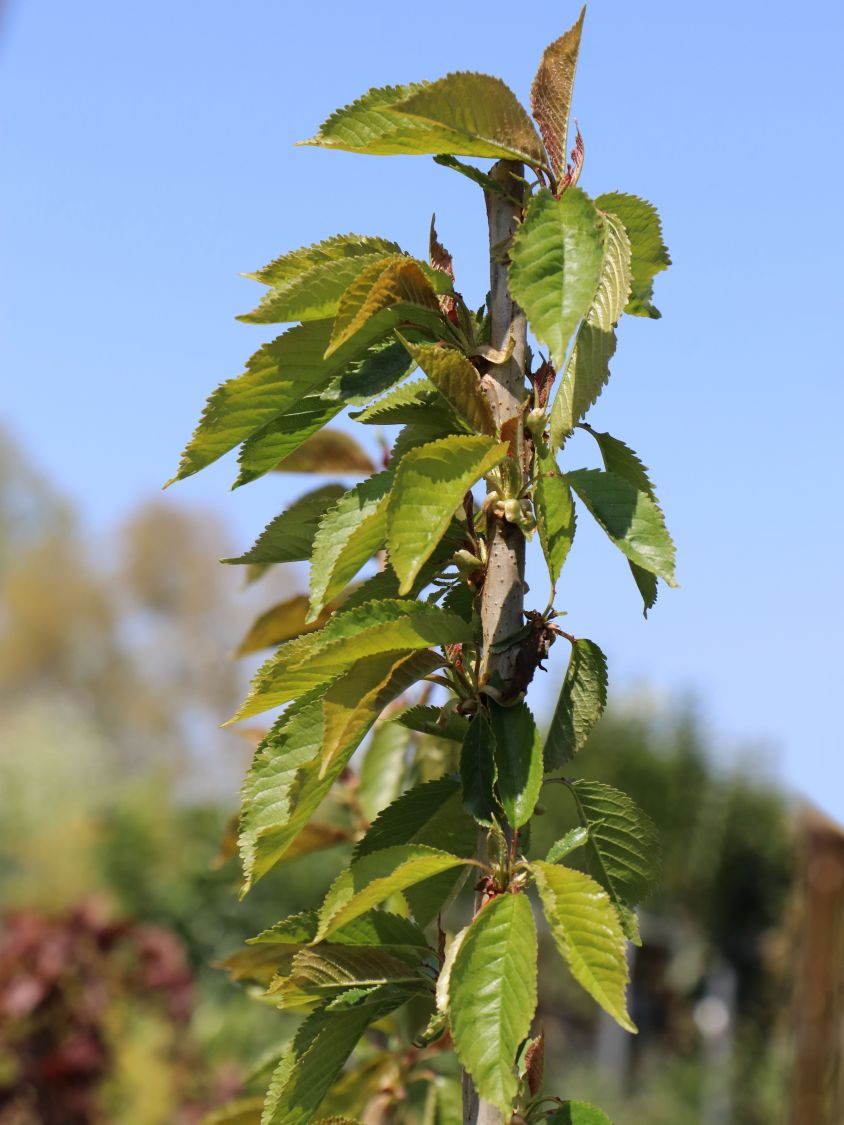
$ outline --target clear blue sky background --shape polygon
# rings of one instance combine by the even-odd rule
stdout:
[[[646,680],[659,695],[694,692],[725,750],[748,738],[772,744],[788,781],[844,820],[841,717],[842,397],[842,50],[844,7],[838,2],[593,3],[587,15],[574,107],[587,144],[583,186],[595,193],[616,188],[642,194],[659,204],[675,266],[657,280],[661,322],[625,319],[612,382],[591,419],[632,444],[651,467],[679,549],[680,592],[666,591],[646,624],[622,557],[583,524],[561,596],[573,630],[605,646],[617,692]],[[341,231],[384,234],[423,254],[431,209],[457,259],[461,289],[481,302],[485,291],[483,210],[477,188],[424,158],[373,159],[292,147],[334,109],[372,85],[438,77],[453,68],[498,73],[525,99],[542,47],[575,20],[578,3],[454,3],[417,7],[388,3],[148,0],[141,5],[102,0],[11,0],[0,28],[0,105],[2,109],[2,403],[0,413],[37,461],[81,504],[93,534],[104,530],[169,476],[209,389],[233,373],[268,333],[233,320],[257,298],[258,287],[238,277],[285,249]],[[234,463],[231,458],[166,494],[173,502],[212,503],[227,516],[243,546],[304,482],[276,475],[229,495]]]

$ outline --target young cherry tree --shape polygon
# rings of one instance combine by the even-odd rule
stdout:
[[[307,1015],[274,1067],[265,1101],[242,1100],[215,1120],[293,1125],[363,1116],[366,1121],[603,1123],[604,1114],[543,1085],[543,1042],[533,1025],[538,1002],[536,911],[541,911],[572,977],[627,1031],[635,1031],[626,1006],[626,943],[639,941],[634,909],[652,884],[657,848],[653,826],[625,793],[571,776],[572,762],[605,708],[607,663],[597,643],[559,628],[553,598],[575,534],[576,510],[595,520],[625,557],[647,612],[656,600],[658,578],[674,586],[674,549],[645,466],[624,442],[584,420],[609,378],[621,313],[654,318],[652,280],[669,262],[656,210],[637,196],[612,191],[592,198],[577,186],[584,159],[579,130],[567,162],[568,123],[583,15],[545,51],[531,90],[532,119],[502,80],[477,73],[455,73],[433,82],[375,89],[331,116],[308,144],[359,153],[428,155],[481,186],[489,220],[490,292],[476,312],[457,291],[452,259],[431,226],[429,261],[417,260],[387,238],[343,235],[284,254],[252,276],[268,288],[248,323],[298,323],[251,356],[245,371],[213,392],[176,475],[184,479],[240,445],[238,486],[272,471],[372,472],[356,486],[322,485],[279,514],[238,562],[254,568],[309,559],[311,591],[265,613],[243,647],[280,646],[259,670],[236,721],[287,705],[259,745],[244,784],[238,833],[245,891],[284,858],[353,838],[355,850],[316,911],[280,920],[228,961],[235,978],[259,981],[278,1007]],[[530,851],[530,825],[543,785],[554,783],[568,791],[580,824],[541,857]],[[525,698],[553,643],[571,645],[568,666],[544,746]],[[347,431],[324,427],[351,405],[359,424],[403,426],[379,472]],[[538,542],[548,568],[553,597],[547,606],[525,609],[525,550]],[[566,465],[566,443],[577,427],[594,438],[603,469]],[[466,877],[475,888],[474,906],[449,934],[443,929]],[[487,172],[457,157],[497,160]],[[358,769],[349,763],[374,728]]]

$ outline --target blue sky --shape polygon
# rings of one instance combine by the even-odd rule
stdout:
[[[789,782],[844,820],[844,772],[840,764],[842,476],[842,238],[841,59],[844,10],[839,3],[592,3],[587,14],[574,107],[586,141],[585,189],[634,191],[658,203],[675,265],[656,282],[661,322],[625,319],[611,383],[590,420],[631,443],[651,468],[679,550],[680,591],[664,593],[645,623],[624,561],[583,521],[560,595],[573,631],[597,639],[611,658],[611,684],[619,693],[646,682],[657,696],[693,693],[724,752],[748,739],[771,745]],[[293,148],[333,110],[373,85],[438,77],[457,68],[500,74],[524,100],[543,47],[575,20],[578,4],[461,3],[420,8],[383,3],[149,0],[141,6],[96,0],[10,0],[0,27],[0,98],[4,160],[0,206],[5,261],[0,307],[3,359],[1,414],[31,454],[80,504],[95,535],[167,480],[211,387],[234,373],[268,333],[232,319],[255,303],[258,287],[237,276],[291,247],[342,231],[385,234],[421,255],[432,210],[457,262],[459,287],[480,302],[485,291],[484,216],[478,189],[425,158],[378,159]],[[305,482],[276,475],[229,494],[235,466],[230,458],[165,494],[172,503],[211,504],[226,516],[244,546]]]

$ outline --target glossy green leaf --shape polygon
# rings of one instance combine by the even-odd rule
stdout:
[[[652,304],[653,282],[656,275],[672,263],[663,238],[661,224],[656,208],[648,202],[633,195],[614,192],[599,196],[595,204],[604,212],[611,213],[618,217],[624,225],[632,248],[632,292],[624,311],[628,314],[658,319],[661,314]]]
[[[452,435],[411,450],[404,455],[399,463],[389,501],[387,541],[391,564],[400,580],[400,593],[407,593],[424,563],[431,555],[468,490],[507,455],[507,445],[481,435]]]
[[[310,558],[320,519],[343,494],[343,486],[330,483],[303,496],[270,523],[250,550],[238,557],[222,560],[232,564],[271,564],[301,561]]]
[[[533,164],[544,165],[545,161],[540,141],[527,114],[510,90],[499,79],[480,74],[456,73],[432,83],[372,89],[351,105],[337,111],[323,124],[318,134],[304,144],[378,155],[401,154],[446,154],[498,158],[524,159]]]
[[[464,803],[476,821],[483,825],[490,826],[501,820],[502,812],[495,791],[497,776],[495,741],[491,727],[484,711],[480,708],[470,723],[461,749],[460,772]]]
[[[502,894],[490,901],[475,918],[459,946],[449,977],[448,1000],[449,1021],[458,1058],[470,1075],[479,1094],[505,1114],[510,1112],[518,1087],[514,1067],[518,1047],[529,1031],[537,1003],[537,936],[530,902],[524,894]]]
[[[285,644],[263,664],[254,678],[248,695],[234,719],[242,719],[283,704],[314,688],[331,682],[361,659],[390,652],[407,651],[448,644],[472,642],[471,629],[465,621],[435,606],[397,599],[379,602],[368,602],[334,615],[323,629]]]
[[[408,352],[440,393],[450,404],[456,413],[467,422],[473,431],[495,436],[496,428],[489,401],[483,391],[478,371],[464,354],[456,349],[438,345],[404,343]]]
[[[271,287],[281,286],[302,276],[317,267],[334,263],[341,263],[348,259],[389,254],[402,254],[401,246],[383,238],[347,234],[334,236],[326,240],[285,253],[266,266],[256,271],[243,275]]]
[[[329,357],[351,341],[376,317],[380,318],[376,323],[388,330],[403,320],[424,324],[434,322],[441,317],[437,293],[419,263],[403,255],[370,263],[347,288],[339,302],[327,351]]]
[[[605,236],[598,283],[594,298],[578,331],[573,348],[552,406],[550,428],[552,448],[558,448],[565,438],[582,419],[601,393],[609,378],[609,363],[616,349],[615,326],[622,313],[630,291],[631,277],[631,249],[624,226],[613,216],[605,214],[602,218]]]
[[[544,454],[538,446],[535,464],[534,508],[540,542],[547,564],[552,585],[556,585],[573,541],[576,525],[575,508],[570,486],[558,467],[552,454]]]
[[[535,861],[530,866],[536,880],[546,917],[558,950],[578,982],[622,1027],[631,1032],[636,1030],[627,1013],[625,992],[628,979],[625,938],[616,912],[606,892],[589,876],[566,867]]]
[[[385,543],[387,528],[387,503],[393,479],[393,472],[385,471],[367,479],[341,497],[324,512],[313,540],[310,581],[310,621],[319,616],[328,602],[342,591],[348,583]]]
[[[578,780],[568,784],[575,800],[579,821],[589,831],[588,848],[591,869],[595,878],[608,893],[617,907],[634,906],[647,896],[653,887],[658,873],[660,861],[659,834],[652,820],[627,794],[605,783]]]
[[[504,708],[490,699],[488,707],[491,729],[493,733],[498,792],[504,812],[511,827],[520,828],[530,820],[537,802],[543,778],[543,756],[541,740],[532,715],[524,702]]]
[[[431,847],[414,844],[391,847],[362,856],[336,878],[328,892],[320,912],[320,922],[316,941],[322,941],[359,915],[370,910],[391,896],[435,875],[468,864],[468,860]]]
[[[363,757],[359,771],[357,798],[365,816],[371,821],[385,808],[399,797],[406,773],[406,761],[411,739],[410,730],[395,721],[385,721],[377,727]]]
[[[569,189],[558,201],[547,189],[537,193],[529,204],[524,221],[516,233],[510,254],[509,284],[511,293],[525,311],[531,328],[538,340],[549,348],[555,368],[562,372],[572,333],[591,306],[599,281],[605,246],[605,226],[594,204],[580,189]]]
[[[585,9],[585,5],[576,23],[566,32],[547,47],[544,52],[531,88],[531,108],[544,142],[550,167],[558,181],[566,170],[568,127],[577,62]]]
[[[674,544],[667,530],[661,510],[646,492],[640,491],[628,481],[614,473],[592,469],[581,469],[566,473],[567,478],[575,492],[610,538],[630,561],[663,579],[670,586],[676,586]]]
[[[546,771],[556,770],[572,759],[583,747],[591,732],[604,710],[607,698],[607,659],[595,643],[586,639],[578,639],[573,645],[569,663],[546,740],[544,754]]]

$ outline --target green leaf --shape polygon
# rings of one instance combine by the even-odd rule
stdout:
[[[372,321],[380,328],[379,335],[383,335],[403,320],[416,324],[435,324],[442,319],[437,293],[419,263],[403,255],[370,263],[346,289],[339,303],[326,354],[328,358],[351,341]]]
[[[585,827],[570,829],[565,835],[553,844],[546,855],[545,862],[550,864],[557,863],[573,851],[587,843],[589,838],[589,832]]]
[[[332,604],[327,606],[323,614],[315,620],[309,623],[307,617],[310,603],[307,595],[298,595],[274,606],[258,617],[240,643],[234,656],[240,656],[279,644],[322,627],[336,606]]]
[[[581,750],[605,708],[607,697],[607,659],[595,643],[586,639],[577,639],[573,645],[570,660],[546,740],[544,754],[546,771],[557,770]]]
[[[479,372],[463,353],[453,348],[438,345],[420,344],[415,345],[403,340],[409,353],[443,397],[447,400],[458,415],[466,421],[473,431],[495,436],[496,428],[490,404],[482,389]]]
[[[303,445],[339,414],[343,407],[342,402],[328,400],[327,391],[322,395],[305,396],[290,410],[270,422],[244,441],[238,455],[240,473],[233,487],[237,488],[258,479],[284,462]]]
[[[632,1032],[636,1030],[627,1013],[625,993],[628,977],[625,940],[616,911],[604,890],[587,875],[565,867],[536,861],[529,865],[536,879],[546,917],[559,952],[566,961],[574,977],[589,994],[625,1029]]]
[[[337,759],[348,760],[348,746],[358,746],[385,706],[414,683],[440,666],[443,660],[430,650],[425,649],[420,652],[389,650],[358,662],[328,688],[325,694],[325,732],[321,755],[320,773],[324,774],[331,769]],[[396,690],[395,676],[400,673],[401,690]]]
[[[616,349],[615,326],[622,313],[630,291],[631,275],[631,249],[624,227],[613,215],[604,215],[605,240],[598,284],[593,301],[579,330],[552,407],[550,425],[552,448],[557,448],[595,402],[609,379],[609,363]]]
[[[461,421],[444,398],[428,379],[424,378],[399,386],[364,409],[351,415],[354,420],[366,424],[386,425],[422,423],[427,426],[436,424],[447,432],[455,432],[464,428]]]
[[[535,462],[534,508],[540,542],[547,564],[552,585],[556,585],[574,538],[576,523],[574,504],[570,486],[560,471],[552,454],[544,453],[541,443],[537,447],[537,456]]]
[[[548,1118],[548,1125],[612,1125],[611,1120],[601,1111],[592,1105],[582,1102],[567,1101]]]
[[[453,708],[422,705],[413,705],[395,716],[395,721],[412,731],[462,743],[468,729],[468,721],[462,716],[456,713]]]
[[[393,663],[380,658],[364,658],[326,692],[320,689],[300,698],[282,715],[257,750],[243,786],[239,844],[245,879],[243,894],[284,856],[313,814],[384,707],[429,670],[430,653],[424,651]],[[326,740],[326,712],[332,721],[333,738],[338,739],[342,706],[351,684],[357,692],[355,722],[347,722],[347,741],[341,746],[331,746],[331,767],[324,771],[321,758]]]
[[[368,911],[391,896],[433,876],[471,862],[467,859],[430,847],[415,844],[391,847],[362,856],[337,877],[328,892],[320,912],[320,922],[316,940],[321,942],[359,915]]]
[[[540,141],[526,112],[506,85],[498,79],[478,74],[456,73],[432,83],[372,89],[351,105],[337,111],[323,124],[318,134],[305,144],[377,155],[406,154],[445,154],[525,160],[532,164],[544,166],[545,162]]]
[[[323,393],[323,399],[339,401],[341,405],[363,405],[394,386],[412,372],[415,366],[404,346],[398,341],[392,340],[387,343],[371,349],[362,360],[354,361]]]
[[[568,125],[585,9],[585,5],[576,23],[566,32],[547,47],[544,52],[531,88],[531,106],[534,118],[538,124],[548,155],[550,167],[558,181],[566,171]]]
[[[524,702],[504,708],[490,699],[489,706],[490,724],[494,739],[494,749],[500,800],[508,821],[513,828],[520,828],[530,820],[538,798],[543,776],[543,757],[541,740],[529,708]]]
[[[381,812],[355,848],[355,859],[398,845],[420,844],[446,851],[454,855],[472,858],[475,851],[475,827],[470,817],[463,811],[460,793],[460,783],[453,777],[444,777],[414,787],[406,791]]]
[[[387,721],[380,724],[375,730],[360,767],[357,798],[366,818],[371,821],[387,806],[397,799],[401,791],[406,771],[406,758],[410,743],[410,732],[397,721]]]
[[[669,586],[675,587],[675,551],[673,542],[666,528],[662,512],[650,496],[614,473],[592,469],[580,469],[565,474],[575,492],[610,538],[629,560],[666,581]]]
[[[403,989],[410,995],[414,992],[430,991],[431,980],[421,973],[418,966],[414,967],[380,949],[339,944],[323,943],[315,948],[304,949],[294,956],[290,975],[278,978],[268,989],[268,994],[285,1010],[312,1006],[320,1001],[334,999],[350,988],[369,988],[389,985]]]
[[[370,602],[334,615],[323,629],[285,644],[263,664],[254,678],[249,693],[232,721],[239,720],[283,704],[314,688],[331,682],[364,657],[458,643],[472,643],[471,629],[465,621],[435,606],[397,599],[379,602]]]
[[[657,497],[647,469],[634,451],[622,441],[605,432],[596,431],[589,426],[589,431],[598,444],[606,470],[625,479],[639,491],[645,492],[656,503]]]
[[[387,541],[391,564],[400,580],[400,593],[405,594],[448,527],[454,513],[468,490],[507,455],[508,445],[480,435],[452,435],[411,450],[404,455],[399,463],[389,501]]]
[[[352,347],[332,351],[330,359],[325,357],[333,322],[324,320],[293,327],[271,343],[264,345],[250,358],[242,375],[219,386],[208,400],[197,428],[183,455],[174,480],[182,479],[199,471],[294,407],[306,396],[317,394],[369,343],[380,326],[375,324],[368,337],[363,333]]]
[[[533,334],[550,349],[552,361],[557,370],[563,370],[569,341],[574,330],[591,305],[598,285],[604,253],[605,226],[592,201],[579,189],[571,188],[558,200],[547,190],[540,191],[529,204],[524,221],[515,235],[510,253],[509,287],[513,296],[525,311]]]
[[[588,426],[589,431],[598,443],[605,469],[625,479],[640,491],[644,492],[659,506],[655,491],[646,468],[633,450],[628,447],[625,443],[605,432],[599,432]],[[657,600],[657,577],[628,558],[629,565],[635,581],[643,599],[645,617]]]
[[[264,295],[259,305],[252,311],[237,317],[242,323],[269,324],[322,319],[333,316],[336,312],[342,294],[366,266],[393,256],[378,253],[372,255],[352,257],[318,264],[306,272],[277,285]]]
[[[632,292],[624,311],[632,315],[642,316],[656,319],[661,315],[652,303],[654,277],[672,263],[663,238],[661,225],[658,213],[652,204],[636,196],[614,192],[599,196],[595,203],[602,211],[614,214],[624,224],[632,249]]]
[[[373,237],[347,234],[334,236],[326,240],[285,253],[266,266],[245,276],[272,287],[280,286],[300,277],[316,267],[332,263],[340,263],[347,259],[365,257],[380,254],[402,254],[401,247],[397,244],[379,237]]]
[[[301,561],[310,558],[320,519],[345,492],[340,484],[330,484],[306,494],[273,520],[262,533],[252,548],[240,557],[222,560],[231,564],[270,564]]]
[[[351,435],[339,429],[329,427],[313,434],[297,446],[296,450],[288,455],[273,468],[278,472],[321,474],[343,473],[349,475],[359,475],[373,473],[374,466],[369,456]]]
[[[477,73],[457,72],[431,83],[424,83],[393,108],[396,114],[407,115],[424,123],[468,138],[471,145],[439,147],[437,153],[523,160],[533,166],[545,166],[545,155],[539,138],[529,116],[511,90],[500,79]]]
[[[364,481],[341,497],[323,514],[313,542],[310,582],[311,609],[309,615],[310,620],[319,616],[328,602],[343,590],[346,585],[386,542],[387,504],[394,473],[385,471]]]
[[[460,761],[460,775],[465,806],[479,824],[491,826],[501,819],[502,812],[495,793],[497,774],[495,755],[495,740],[488,719],[480,708],[470,723],[463,742]]]
[[[529,900],[525,895],[504,893],[491,900],[474,919],[459,947],[450,973],[448,993],[449,1019],[456,1052],[461,1063],[470,1075],[479,1094],[506,1115],[510,1112],[518,1086],[514,1070],[516,1051],[529,1030],[536,1009],[537,941],[535,925]]]
[[[579,822],[588,830],[590,866],[595,878],[609,894],[616,907],[635,906],[652,890],[659,868],[659,834],[651,818],[625,793],[607,784],[579,780],[568,784],[575,800]]]
[[[342,1070],[344,1064],[368,1026],[388,1014],[404,1000],[403,994],[386,992],[374,1003],[345,1009],[341,1011],[316,1011],[304,1021],[273,1075],[266,1099],[261,1125],[307,1125],[314,1120],[317,1109],[331,1086]]]
[[[301,768],[313,760],[322,746],[324,723],[322,701],[317,692],[300,699],[284,713],[257,749],[243,784],[240,821],[239,846],[246,890],[281,858],[294,838],[289,832],[292,801]]]

